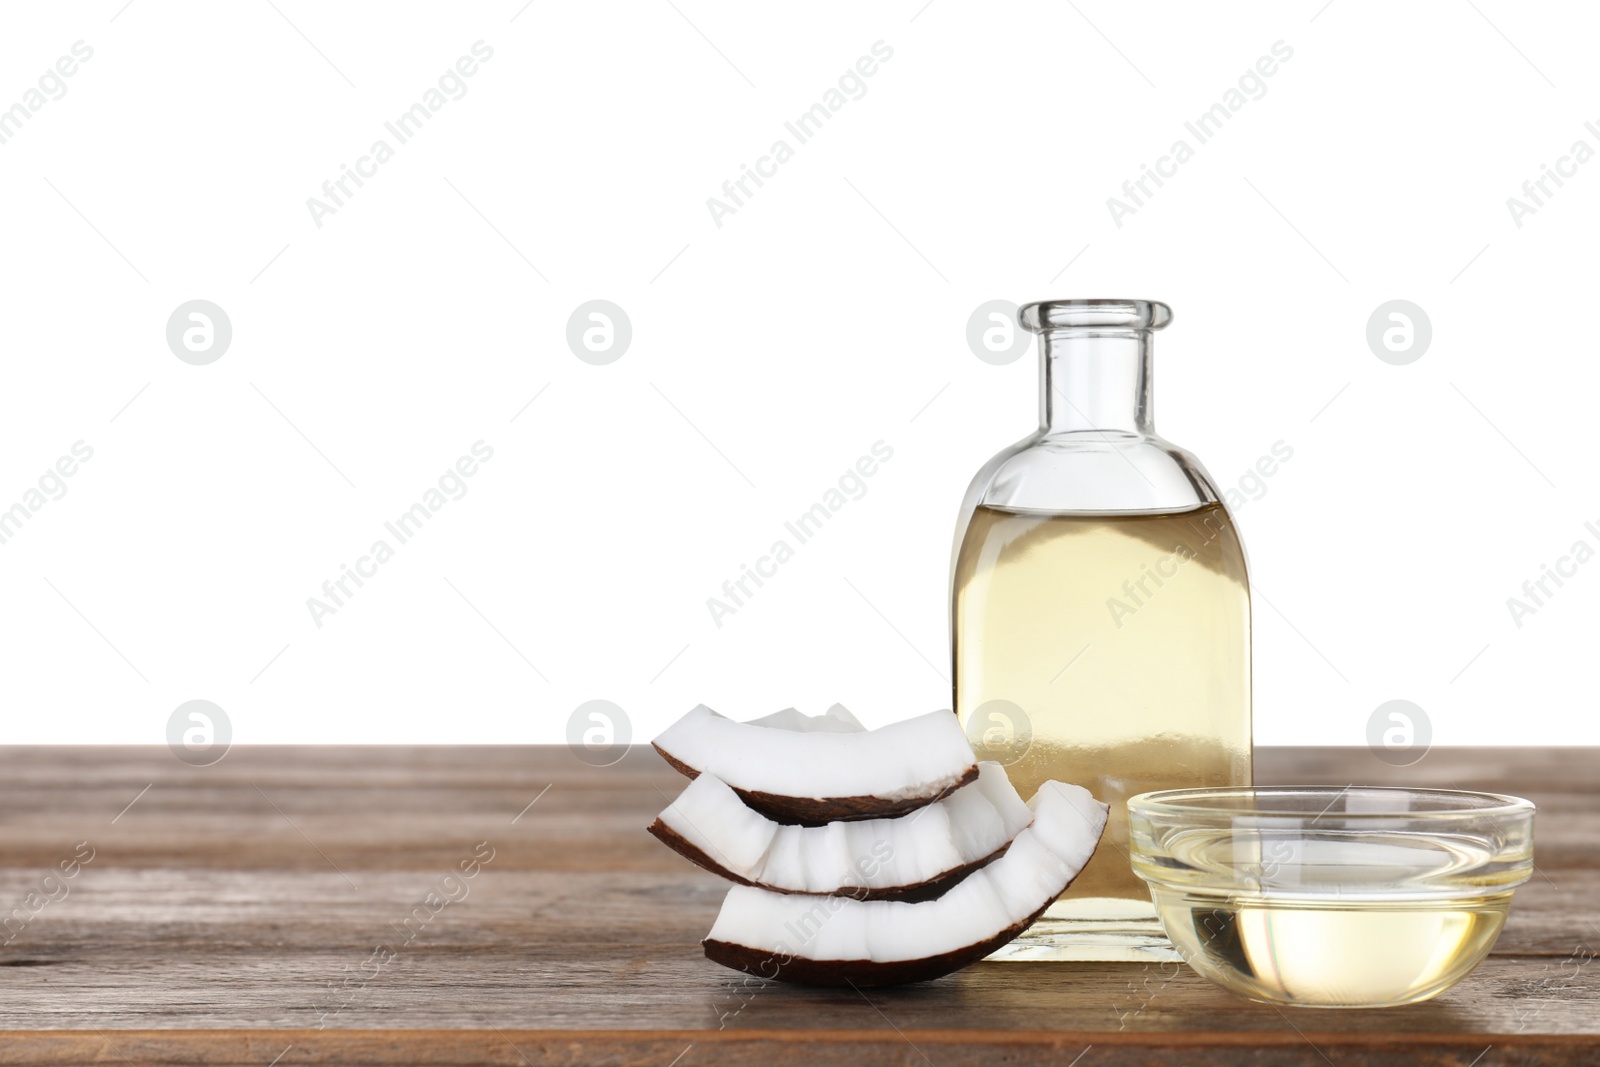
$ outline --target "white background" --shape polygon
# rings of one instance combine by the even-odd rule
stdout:
[[[1518,228],[1505,202],[1600,122],[1592,8],[1504,3],[1010,4],[741,5],[682,0],[608,4],[340,5],[105,0],[83,5],[8,5],[0,19],[0,107],[10,107],[80,39],[94,56],[0,148],[4,388],[0,390],[0,508],[16,503],[80,439],[94,455],[0,550],[3,741],[160,743],[175,706],[199,697],[225,708],[238,742],[559,742],[578,703],[604,697],[624,707],[640,740],[701,700],[736,716],[843,701],[873,725],[949,703],[945,585],[956,506],[973,471],[1036,420],[1034,355],[993,367],[967,349],[966,318],[989,299],[1131,295],[1168,301],[1177,318],[1157,340],[1158,427],[1232,487],[1281,439],[1294,454],[1238,514],[1255,577],[1257,742],[1363,744],[1371,711],[1390,698],[1416,701],[1442,744],[1597,743],[1594,654],[1600,562],[1587,564],[1518,628],[1505,602],[1600,522],[1589,430],[1597,372],[1591,319],[1600,160],[1585,166]],[[867,489],[719,629],[705,606],[879,439],[894,449]],[[479,439],[495,450],[468,485],[319,629],[306,605]],[[320,229],[305,205],[481,39],[494,57]],[[1145,206],[1115,226],[1105,202],[1158,157],[1280,39],[1294,54]],[[894,55],[744,206],[716,226],[705,202],[758,157],[880,40]],[[178,304],[200,297],[226,309],[234,340],[216,363],[191,367],[167,349],[165,323]],[[593,367],[567,350],[567,316],[594,297],[625,308],[634,340],[618,362]],[[1364,340],[1372,309],[1398,297],[1427,310],[1432,346],[1407,367],[1380,362]]]

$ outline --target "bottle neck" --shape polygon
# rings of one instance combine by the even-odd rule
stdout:
[[[1049,435],[1094,431],[1154,436],[1151,370],[1152,356],[1151,333],[1147,330],[1121,331],[1097,331],[1062,329],[1041,332],[1041,431]]]

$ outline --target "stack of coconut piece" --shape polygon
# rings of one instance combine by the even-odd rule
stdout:
[[[1024,804],[999,763],[977,762],[955,715],[940,710],[868,732],[842,705],[814,718],[790,709],[749,722],[739,723],[699,705],[654,740],[655,749],[692,783],[649,827],[650,833],[691,861],[734,882],[703,948],[714,962],[766,978],[820,985],[880,986],[938,978],[974,962],[1016,937],[1039,917],[1090,860],[1104,829],[1108,808],[1079,786],[1048,781]]]

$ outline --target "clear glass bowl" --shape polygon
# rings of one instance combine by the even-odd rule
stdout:
[[[1461,979],[1488,955],[1506,921],[1513,889],[1532,876],[1533,803],[1497,794],[1436,789],[1295,786],[1172,790],[1140,794],[1128,802],[1132,870],[1148,883],[1165,932],[1187,963],[1206,978],[1247,999],[1285,1005],[1329,1007],[1377,1007],[1413,1003],[1436,996]]]

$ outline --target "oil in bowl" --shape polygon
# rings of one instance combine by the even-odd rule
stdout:
[[[1144,794],[1129,801],[1131,858],[1134,871],[1148,883],[1165,932],[1187,963],[1202,975],[1242,997],[1276,1004],[1325,1007],[1382,1007],[1419,1002],[1444,992],[1477,966],[1492,948],[1508,916],[1513,889],[1531,876],[1533,804],[1515,797],[1449,790],[1360,787],[1264,787],[1175,790]]]

